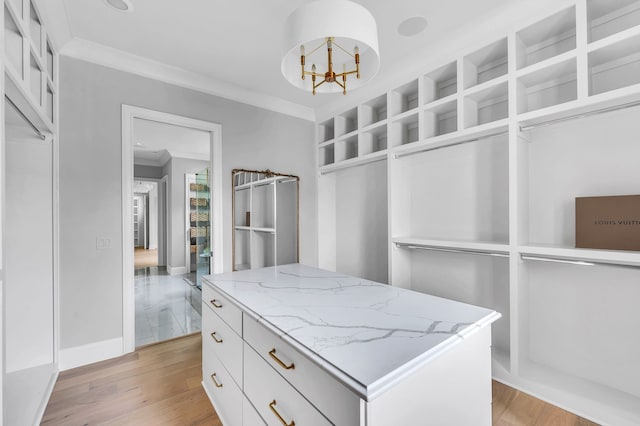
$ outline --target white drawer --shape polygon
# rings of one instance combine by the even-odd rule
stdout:
[[[221,362],[213,353],[212,345],[205,341],[203,344],[203,383],[218,416],[225,426],[241,426],[243,410],[242,403],[243,398],[241,389],[235,383]]]
[[[324,417],[306,400],[251,348],[245,344],[245,355],[244,359],[245,373],[244,392],[268,425],[273,426],[280,426],[292,424],[306,426],[330,425],[331,423]]]
[[[243,394],[243,426],[266,426],[266,424],[260,416],[256,410],[246,397]]]
[[[217,291],[213,289],[209,283],[205,280],[203,280],[204,284],[202,288],[203,305],[210,307],[239,335],[242,336],[242,311],[230,302]]]
[[[311,402],[332,422],[339,425],[360,425],[360,401],[359,397],[276,335],[261,325],[255,320],[245,315],[243,322],[244,339],[259,355]],[[285,366],[281,365],[276,359],[277,357]]]
[[[208,343],[212,348],[212,350],[228,371],[238,385],[242,386],[242,353],[243,347],[242,340],[212,309],[205,307],[202,311],[202,332],[203,344]]]

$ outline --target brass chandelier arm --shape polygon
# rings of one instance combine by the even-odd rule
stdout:
[[[324,74],[322,73],[315,73],[310,71],[306,71],[306,70],[304,71],[305,75],[308,75],[318,77],[324,77]]]
[[[349,52],[337,43],[336,43],[334,39],[332,37],[332,44],[336,46],[340,49],[345,53],[355,59],[355,56],[351,53]]]

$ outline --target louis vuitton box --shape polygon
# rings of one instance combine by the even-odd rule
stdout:
[[[582,248],[624,250],[631,250],[640,251],[640,195],[623,196],[577,197],[575,202],[576,220],[576,248]]]

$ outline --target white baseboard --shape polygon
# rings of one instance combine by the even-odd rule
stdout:
[[[102,341],[60,350],[59,359],[59,369],[62,371],[117,357],[123,355],[123,337]]]
[[[187,273],[187,269],[186,266],[184,266],[174,267],[169,265],[167,267],[167,271],[169,274],[170,275],[180,275],[185,274]]]

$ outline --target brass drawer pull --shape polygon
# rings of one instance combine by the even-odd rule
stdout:
[[[276,350],[274,347],[269,353],[272,359],[276,361],[281,367],[287,370],[291,369],[295,369],[295,366],[293,362],[289,365],[287,365],[274,354],[276,354]]]
[[[216,373],[214,373],[211,375],[211,379],[217,388],[220,388],[224,386],[222,384],[217,382],[216,379]]]
[[[212,299],[210,302],[212,306],[213,305],[216,308],[221,308],[223,305],[219,303],[218,303],[216,299]]]
[[[284,426],[295,426],[295,421],[293,420],[292,419],[291,423],[287,423],[285,419],[279,414],[275,407],[276,403],[276,400],[273,400],[269,405],[269,407],[274,414],[280,421]]]
[[[213,338],[216,343],[222,343],[223,341],[223,339],[219,339],[217,336],[215,331],[210,334],[212,338]]]

